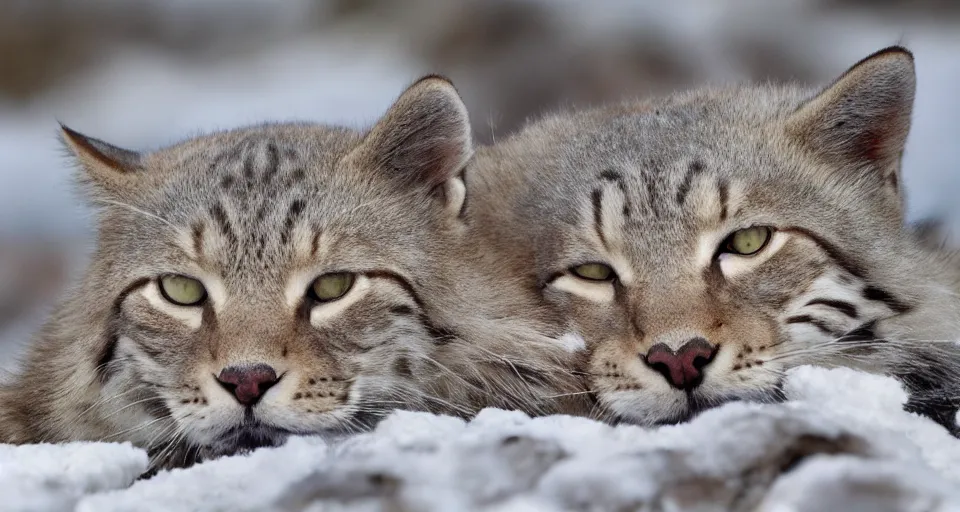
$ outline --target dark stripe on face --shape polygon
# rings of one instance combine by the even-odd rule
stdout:
[[[406,305],[398,305],[390,307],[390,312],[395,315],[406,316],[413,315],[413,310],[410,306]]]
[[[219,201],[209,210],[212,217],[217,224],[220,232],[228,241],[230,245],[236,247],[239,242],[237,237],[232,228],[232,225],[223,206]]]
[[[862,280],[865,276],[865,272],[859,263],[849,258],[835,246],[818,235],[804,228],[794,227],[780,228],[780,231],[791,233],[796,233],[804,236],[815,242],[831,259],[843,268],[850,274]]]
[[[315,257],[318,250],[319,239],[321,235],[321,233],[319,229],[315,227],[311,242],[311,257]]]
[[[278,149],[274,143],[269,143],[267,146],[267,162],[264,170],[262,180],[264,184],[269,183],[278,172],[280,163]]]
[[[726,180],[721,178],[718,183],[718,190],[719,198],[721,206],[720,219],[721,222],[726,220],[728,216],[728,207],[729,191],[728,184]]]
[[[302,213],[305,207],[305,201],[298,199],[292,202],[288,210],[281,233],[281,242],[284,246],[289,242],[291,234],[297,220]]]
[[[606,248],[608,248],[607,242],[603,233],[602,204],[602,189],[596,189],[592,191],[591,199],[593,210],[594,227],[599,237],[602,244]]]
[[[141,288],[150,282],[150,278],[141,278],[136,280],[126,287],[121,292],[115,299],[112,304],[110,317],[106,331],[105,339],[97,358],[95,371],[98,376],[101,383],[106,383],[113,375],[113,369],[111,369],[109,364],[116,356],[116,351],[119,338],[119,327],[117,324],[122,313],[122,305],[126,298],[131,293]]]
[[[420,322],[434,340],[434,343],[439,345],[448,343],[459,336],[455,332],[443,326],[435,324],[432,319],[428,316],[426,307],[424,302],[416,291],[405,278],[393,272],[384,270],[367,271],[365,275],[372,279],[385,279],[393,282],[403,289],[417,305],[421,312],[418,316]]]
[[[836,341],[840,343],[865,342],[876,342],[881,343],[885,341],[877,339],[875,332],[876,321],[871,321],[845,334]]]
[[[192,228],[192,244],[194,253],[199,260],[203,255],[203,236],[205,228],[205,223],[197,221]]]
[[[609,169],[600,173],[599,177],[603,180],[608,182],[615,183],[622,194],[624,203],[623,206],[623,213],[625,217],[629,217],[631,213],[631,205],[622,174],[613,169]]]
[[[251,151],[247,154],[243,164],[242,173],[247,186],[247,188],[252,188],[254,179],[255,153]]]
[[[599,176],[602,180],[613,182],[622,183],[623,181],[623,176],[617,171],[613,169],[608,169],[601,172]]]
[[[689,166],[687,172],[684,177],[678,188],[676,196],[676,202],[681,205],[683,205],[692,185],[693,180],[704,171],[704,164],[698,160],[694,160]]]
[[[393,366],[393,370],[397,375],[405,377],[413,377],[412,370],[410,361],[407,357],[401,356],[396,359]]]
[[[832,308],[842,313],[851,318],[858,319],[858,311],[855,305],[848,302],[838,300],[826,299],[815,299],[808,302],[806,306],[820,305]]]
[[[912,310],[912,306],[904,303],[894,297],[888,292],[882,289],[872,286],[867,286],[863,291],[863,296],[867,299],[873,301],[882,302],[895,312],[899,314],[903,314]]]
[[[645,181],[647,193],[647,201],[646,201],[648,209],[651,215],[655,217],[659,217],[659,210],[656,209],[655,205],[655,201],[657,197],[656,190],[656,184],[651,176],[648,175]]]
[[[787,318],[785,322],[788,324],[797,324],[804,323],[812,325],[819,329],[820,331],[829,336],[836,337],[836,336],[825,323],[808,315],[798,315]]]

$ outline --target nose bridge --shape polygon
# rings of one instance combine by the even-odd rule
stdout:
[[[290,323],[281,310],[262,305],[239,306],[234,305],[218,319],[218,331],[213,354],[215,361],[224,367],[258,363],[276,364],[284,352],[284,342]]]
[[[646,338],[650,344],[663,343],[674,350],[687,341],[696,337],[708,337],[707,333],[718,320],[715,304],[712,304],[703,287],[689,283],[663,283],[653,288],[645,290],[643,302],[639,313],[643,320],[642,326]]]

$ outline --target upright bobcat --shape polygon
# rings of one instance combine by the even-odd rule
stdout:
[[[372,130],[364,135],[344,128],[307,124],[262,125],[199,137],[153,152],[135,154],[64,128],[62,137],[81,163],[81,181],[100,210],[97,251],[83,280],[38,336],[19,377],[0,392],[0,442],[16,443],[82,440],[130,441],[151,451],[155,466],[187,464],[199,458],[281,442],[288,435],[364,428],[393,407],[419,408],[469,414],[486,405],[552,412],[562,401],[542,397],[567,394],[579,383],[569,372],[555,371],[571,353],[535,328],[536,306],[524,303],[497,271],[480,272],[487,262],[462,236],[461,208],[466,196],[458,175],[473,152],[466,110],[449,82],[430,76],[409,88]]]
[[[700,90],[659,101],[555,115],[532,124],[513,137],[481,152],[466,176],[467,189],[475,191],[466,215],[477,235],[528,262],[530,283],[566,327],[583,334],[589,350],[588,385],[606,418],[650,424],[683,420],[705,408],[736,399],[777,400],[785,370],[801,364],[844,365],[901,377],[912,396],[907,409],[927,414],[957,433],[955,418],[960,397],[960,300],[960,266],[955,255],[933,249],[905,228],[899,164],[908,131],[915,87],[913,57],[906,49],[893,47],[865,58],[823,91],[769,86]]]

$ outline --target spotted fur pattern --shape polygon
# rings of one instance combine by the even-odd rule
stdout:
[[[661,100],[553,115],[531,124],[515,136],[481,151],[467,175],[467,187],[476,191],[466,215],[477,235],[528,263],[529,280],[566,329],[583,333],[589,353],[588,386],[598,400],[598,417],[647,424],[679,421],[729,400],[780,401],[784,371],[799,365],[849,366],[900,377],[912,396],[906,408],[932,417],[956,433],[955,417],[960,399],[960,300],[956,256],[905,229],[899,164],[909,126],[915,83],[912,55],[902,48],[891,48],[866,58],[822,91],[772,85],[700,90]],[[698,387],[686,390],[675,387],[645,358],[649,348],[660,343],[673,350],[698,337],[716,348]],[[753,226],[771,227],[774,233],[765,248],[750,257],[723,252],[723,243],[733,232]],[[570,269],[586,263],[601,263],[613,269],[614,279],[597,282],[576,277]]]

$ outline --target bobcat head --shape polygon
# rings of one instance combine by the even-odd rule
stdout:
[[[85,423],[97,422],[103,440],[129,440],[153,450],[157,460],[174,453],[207,456],[278,443],[290,435],[362,429],[393,408],[429,406],[420,384],[434,368],[426,362],[436,346],[445,342],[442,325],[437,324],[451,287],[446,270],[464,191],[456,177],[472,154],[468,117],[453,87],[443,79],[430,76],[410,87],[368,133],[314,124],[269,124],[197,137],[157,151],[131,152],[63,128],[63,138],[82,166],[82,183],[99,209],[98,246],[88,273],[63,314],[49,325],[24,379],[75,378],[81,391],[66,392],[43,429],[78,432],[59,437],[92,437],[79,431]],[[52,367],[40,352],[52,350],[50,339],[66,340],[69,355]],[[97,375],[86,389],[77,375]],[[53,375],[33,375],[46,364]]]
[[[904,225],[899,162],[909,127],[915,84],[913,57],[905,49],[890,47],[863,60],[822,91],[770,86],[697,91],[660,101],[556,115],[533,124],[510,139],[478,153],[476,168],[469,171],[467,185],[479,190],[467,210],[473,226],[494,244],[510,247],[529,265],[532,284],[567,327],[584,335],[589,353],[587,385],[596,395],[603,417],[647,424],[678,421],[728,400],[778,400],[785,370],[801,364],[844,365],[891,373],[927,375],[928,385],[946,371],[960,369],[956,354],[918,373],[916,351],[936,354],[958,332],[955,271],[944,280],[945,257],[921,246]]]

